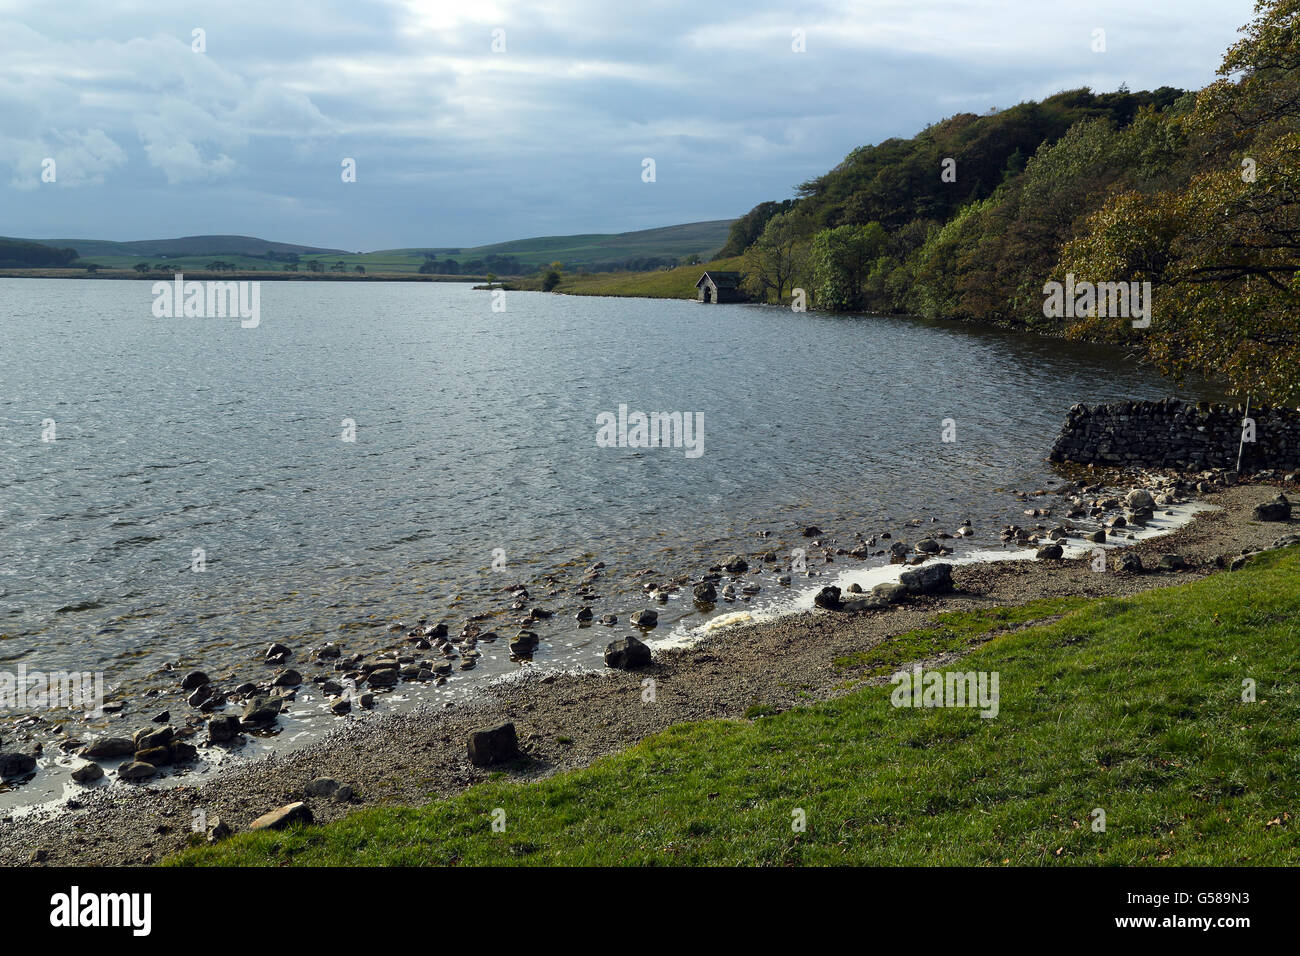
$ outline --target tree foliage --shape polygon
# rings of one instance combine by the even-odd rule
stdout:
[[[1149,193],[1127,192],[1114,197],[1091,217],[1084,233],[1064,247],[1062,266],[1084,277],[1146,278],[1157,286],[1151,329],[1136,330],[1112,319],[1091,316],[1071,329],[1075,336],[1126,341],[1170,375],[1206,374],[1226,382],[1236,391],[1294,405],[1300,401],[1300,0],[1266,0],[1257,4],[1255,20],[1244,29],[1245,38],[1228,51],[1220,71],[1222,79],[1203,91],[1189,120],[1193,142],[1200,145],[1198,168],[1183,181]]]

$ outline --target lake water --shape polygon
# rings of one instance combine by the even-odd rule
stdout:
[[[304,674],[307,648],[335,639],[349,652],[389,649],[402,640],[385,626],[424,616],[457,629],[470,614],[494,614],[483,626],[514,634],[505,586],[521,580],[556,617],[538,624],[537,666],[599,665],[603,647],[645,603],[642,585],[702,571],[731,554],[806,547],[799,528],[814,523],[851,549],[853,532],[905,534],[912,518],[950,531],[969,517],[987,547],[1005,522],[1026,520],[1013,491],[1040,488],[1053,477],[1043,461],[1071,403],[1165,397],[1171,386],[1110,350],[908,318],[830,316],[757,306],[507,293],[504,312],[493,312],[491,294],[458,284],[266,282],[261,288],[261,325],[243,329],[237,319],[155,319],[150,281],[0,280],[0,669],[103,671],[111,699],[177,684],[167,665],[243,680],[268,676],[260,655],[273,639],[293,645]],[[621,406],[635,410],[702,414],[702,455],[679,448],[599,447],[596,418]],[[482,662],[427,696],[453,694],[518,667],[501,641],[485,646]],[[700,620],[687,592],[662,606],[658,635]],[[618,628],[578,627],[573,615],[583,603],[621,618]],[[591,603],[575,597],[584,567],[606,563]],[[946,418],[957,440],[942,441]]]

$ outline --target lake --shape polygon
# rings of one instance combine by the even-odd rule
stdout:
[[[504,311],[492,310],[493,295],[461,284],[265,282],[255,329],[228,318],[154,318],[149,281],[0,279],[0,669],[103,671],[110,699],[177,685],[167,668],[200,668],[235,681],[263,679],[265,645],[284,640],[308,677],[307,650],[328,640],[367,654],[402,642],[385,628],[394,621],[446,621],[454,633],[473,614],[507,637],[517,630],[504,587],[521,581],[555,617],[538,623],[537,666],[601,666],[601,652],[642,606],[660,610],[658,636],[703,619],[685,592],[663,605],[646,604],[644,586],[702,572],[728,555],[808,547],[799,529],[813,523],[851,548],[853,533],[903,535],[913,519],[951,531],[969,518],[986,548],[1004,523],[1026,520],[1014,491],[1039,489],[1054,478],[1044,459],[1071,403],[1164,397],[1172,386],[1110,349],[904,317],[835,316],[762,306],[506,293]],[[697,447],[603,447],[597,440],[601,415],[618,417],[665,411],[701,423]],[[454,695],[519,667],[502,641],[486,646],[480,665],[421,695]],[[573,616],[583,604],[620,617],[619,627],[579,626]],[[586,568],[605,564],[589,601],[576,596]],[[780,589],[768,580],[755,602]]]

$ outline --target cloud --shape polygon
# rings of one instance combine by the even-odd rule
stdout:
[[[657,0],[628,4],[594,0],[279,0],[275,3],[175,4],[162,12],[142,0],[79,0],[43,5],[0,0],[0,163],[10,188],[34,200],[10,205],[10,234],[44,235],[55,207],[38,201],[42,158],[57,159],[59,184],[104,190],[96,202],[76,205],[83,220],[67,228],[86,236],[147,239],[165,227],[195,233],[244,233],[349,248],[473,244],[552,232],[612,231],[739,215],[761,200],[790,196],[795,184],[831,168],[856,146],[909,134],[958,111],[982,112],[1087,83],[1098,89],[1204,85],[1251,11],[1251,0],[1186,0],[1166,6],[1119,0],[872,0],[751,1]],[[357,158],[358,182],[344,187],[338,178],[341,158]],[[157,218],[180,189],[185,219]],[[658,182],[639,181],[643,155],[657,159]],[[1095,27],[1107,32],[1107,53],[1090,50]],[[191,50],[193,29],[205,30],[206,53]],[[493,30],[504,30],[505,53],[493,53]],[[806,35],[805,53],[790,48],[796,28]]]

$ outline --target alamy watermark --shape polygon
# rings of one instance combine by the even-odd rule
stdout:
[[[1133,319],[1133,328],[1147,328],[1151,324],[1152,288],[1150,281],[1133,281],[1093,283],[1088,281],[1076,282],[1073,273],[1067,273],[1064,282],[1048,281],[1043,288],[1044,297],[1043,314],[1046,318],[1120,317]]]
[[[925,671],[917,664],[911,672],[901,671],[891,676],[890,683],[897,685],[891,695],[891,704],[895,707],[929,708],[934,707],[979,708],[981,717],[987,719],[995,718],[999,711],[999,672],[957,672]]]
[[[102,716],[104,703],[103,672],[47,672],[27,669],[25,664],[19,664],[16,672],[0,671],[0,710],[35,711],[60,708],[82,709],[89,718]]]
[[[703,453],[703,412],[628,412],[627,404],[619,404],[617,415],[607,411],[598,413],[596,417],[596,443],[598,447],[655,448],[682,448],[687,459],[699,458]]]
[[[176,273],[173,282],[156,282],[151,289],[154,297],[152,312],[156,318],[240,318],[242,328],[256,328],[260,323],[260,281],[205,282],[185,281],[182,273]]]

